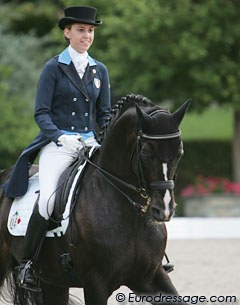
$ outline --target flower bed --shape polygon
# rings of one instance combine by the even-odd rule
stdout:
[[[194,217],[194,216],[203,217],[240,217],[240,184],[238,183],[232,182],[227,179],[218,177],[205,177],[199,176],[194,184],[189,185],[181,191],[181,195],[184,199],[184,215]]]
[[[192,197],[197,196],[203,196],[211,194],[231,194],[235,195],[240,196],[240,183],[232,182],[229,180],[225,178],[217,177],[208,177],[198,176],[194,184],[189,184],[189,185],[183,189],[182,190],[180,194],[184,198]]]

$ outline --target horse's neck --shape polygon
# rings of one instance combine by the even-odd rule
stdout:
[[[134,142],[136,137],[134,131],[134,119],[131,114],[130,115],[126,115],[120,118],[114,125],[107,135],[107,136],[101,150],[100,159],[101,166],[110,171],[121,176],[125,176],[130,175],[131,171],[130,157]]]

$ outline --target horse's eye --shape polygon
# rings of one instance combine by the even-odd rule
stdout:
[[[146,153],[141,153],[141,159],[144,161],[148,161],[152,159],[153,155]]]
[[[184,154],[184,151],[182,143],[181,144],[178,150],[177,158],[181,158]]]
[[[147,163],[148,164],[152,162],[155,158],[154,157],[154,153],[152,152],[142,152],[141,155],[141,159],[142,161]]]
[[[148,159],[153,157],[154,155],[154,151],[152,147],[153,146],[147,143],[143,146],[141,153],[141,157],[144,159]]]

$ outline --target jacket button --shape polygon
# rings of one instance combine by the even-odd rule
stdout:
[[[85,113],[86,118],[88,115],[88,113]]]
[[[73,126],[71,126],[71,130],[75,130],[75,127]]]
[[[76,113],[74,112],[72,112],[72,116],[75,116]]]
[[[88,127],[87,127],[84,128],[86,132],[88,129]]]
[[[73,101],[77,101],[77,98],[75,97],[74,96]]]
[[[89,99],[87,98],[84,100],[87,102],[89,102]]]

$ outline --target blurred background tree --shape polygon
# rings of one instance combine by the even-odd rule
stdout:
[[[234,132],[232,142],[233,146],[233,176],[236,181],[240,181],[240,93],[238,86],[240,71],[240,21],[239,17],[240,1],[236,0],[134,0],[111,0],[113,1],[82,0],[80,4],[98,7],[98,18],[103,20],[103,26],[96,29],[97,34],[90,54],[104,62],[108,66],[111,80],[113,101],[130,92],[146,95],[156,103],[162,104],[174,109],[190,96],[193,100],[191,110],[202,112],[212,105],[224,107],[227,105],[233,109]],[[4,138],[11,139],[12,145],[5,145],[6,141],[1,139],[1,155],[5,151],[13,150],[18,151],[28,143],[36,130],[29,115],[33,113],[34,97],[37,79],[45,61],[62,50],[65,46],[62,33],[56,25],[58,19],[62,16],[64,6],[79,5],[76,1],[65,0],[61,1],[54,0],[16,1],[3,1],[0,5],[0,15],[2,22],[1,38],[6,40],[1,40],[0,63],[0,76],[3,81],[3,89],[0,85],[0,96],[1,116],[9,118],[9,128],[3,126]],[[2,106],[7,101],[14,106],[5,116],[6,109]],[[10,132],[11,126],[17,126],[22,138],[21,141],[17,130]],[[16,118],[16,108],[18,104],[18,114]],[[25,129],[24,120],[29,127]],[[4,165],[1,161],[0,167]]]

